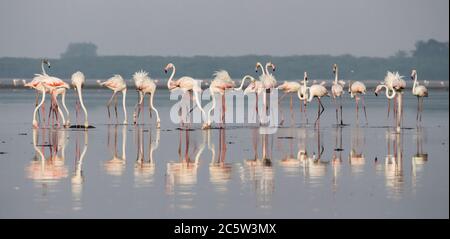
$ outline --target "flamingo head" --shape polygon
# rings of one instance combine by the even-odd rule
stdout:
[[[255,68],[255,72],[258,72],[258,67],[261,66],[262,68],[262,64],[259,62],[257,62]]]
[[[411,75],[411,79],[414,80],[417,74],[417,72],[415,68],[413,69],[412,70]]]
[[[48,59],[44,59],[41,61],[48,66],[49,69],[51,67],[50,63]]]
[[[274,64],[271,62],[269,62],[269,66],[271,67],[273,72],[277,69],[276,68],[275,64]]]
[[[173,68],[174,68],[174,64],[172,63],[168,63],[164,69],[164,72],[167,73],[168,71],[169,70]]]
[[[306,70],[304,73],[304,80],[307,81],[308,81],[308,76]]]
[[[337,66],[338,68],[337,64],[333,64],[333,73],[335,74],[337,71]]]
[[[380,89],[382,89],[383,85],[377,85],[375,91],[374,92],[375,96],[378,96],[378,92],[382,90]]]

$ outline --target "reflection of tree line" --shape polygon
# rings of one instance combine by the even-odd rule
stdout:
[[[324,147],[320,129],[280,129],[276,135],[259,134],[257,127],[252,130],[252,151],[249,159],[245,159],[241,162],[240,175],[243,185],[248,185],[255,191],[259,207],[270,207],[271,198],[275,189],[273,160],[277,161],[285,176],[303,175],[306,185],[315,186],[322,185],[331,166],[332,174],[332,189],[337,192],[344,154],[348,155],[348,163],[353,176],[363,175],[365,161],[364,150],[366,141],[363,129],[357,128],[351,129],[350,152],[345,153],[342,138],[342,127],[335,127],[334,132],[334,143],[330,161],[324,158]],[[208,165],[210,182],[218,193],[229,191],[228,185],[232,178],[233,166],[227,159],[227,150],[226,129],[201,131],[201,140],[197,143],[197,131],[179,130],[178,147],[178,160],[167,163],[166,180],[166,194],[171,195],[184,195],[187,200],[179,205],[192,206],[194,192],[193,188],[197,183],[199,166],[206,148],[211,157]],[[28,177],[41,184],[45,189],[68,176],[68,170],[65,164],[65,149],[69,139],[65,130],[33,129],[33,146],[36,155],[26,168]],[[375,167],[384,174],[386,187],[391,198],[400,198],[404,187],[402,134],[398,134],[388,128],[386,136],[386,156],[380,160],[375,159]],[[136,159],[134,166],[135,187],[147,186],[152,184],[157,162],[153,155],[158,148],[160,139],[160,129],[155,132],[135,125]],[[112,158],[103,162],[105,173],[114,176],[122,176],[126,165],[126,143],[127,126],[108,126],[107,146]],[[75,139],[75,167],[71,178],[72,190],[75,201],[80,201],[84,178],[82,165],[88,149],[88,131],[77,131]],[[423,166],[428,159],[428,155],[423,149],[423,128],[418,128],[415,135],[416,151],[412,158],[412,187],[416,189],[418,174],[423,170]],[[280,158],[274,160],[272,151],[274,141],[282,154]]]

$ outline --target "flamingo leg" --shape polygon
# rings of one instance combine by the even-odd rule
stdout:
[[[38,92],[36,92],[35,103],[35,107],[38,105],[39,101],[38,102],[39,96]],[[37,115],[38,115],[38,119],[39,123],[41,122],[39,110],[38,108]]]
[[[342,103],[342,95],[339,100],[340,104],[340,124],[343,125],[343,118]]]
[[[222,120],[222,126],[225,127],[225,112],[226,108],[225,103],[225,92],[222,96],[222,110],[221,114]]]
[[[387,117],[389,120],[390,109],[390,107],[391,103],[390,105],[391,100],[389,98],[388,100],[388,106]]]
[[[366,124],[367,125],[368,124],[368,120],[366,110],[364,96],[361,96],[362,103],[365,116]]]
[[[292,126],[294,121],[293,106],[293,97],[291,93],[290,98],[290,108],[291,120],[291,124]]]
[[[115,95],[116,95],[116,92],[113,92],[113,94],[107,104],[108,118],[109,120],[111,117],[110,112],[110,108],[109,108]]]
[[[279,107],[278,106],[281,116],[280,126],[281,125],[283,125],[284,121],[284,113],[282,109],[282,106],[280,106],[282,102],[282,101],[287,94],[288,93],[284,93],[280,98],[278,103]]]
[[[305,117],[306,119],[306,124],[308,124],[308,120],[307,109],[307,102],[305,98],[304,103],[304,109],[303,107]]]
[[[117,103],[118,99],[117,98],[117,94],[114,98],[114,108],[116,120],[116,123],[118,123],[118,114]]]
[[[420,110],[420,99],[421,98],[417,97],[417,108],[416,121],[416,125],[418,123]]]
[[[422,122],[423,107],[423,97],[421,97],[420,104],[420,116],[419,121]]]
[[[358,105],[359,101],[359,97],[357,96],[355,97],[356,105],[356,116],[357,124],[359,124],[359,103]]]
[[[337,103],[336,98],[335,96],[331,97],[333,98],[333,102],[336,108],[336,123],[337,125],[339,121],[338,118],[338,107]]]

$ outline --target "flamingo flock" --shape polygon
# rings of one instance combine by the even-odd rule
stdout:
[[[202,87],[202,81],[186,76],[175,79],[176,68],[173,63],[168,63],[164,69],[165,73],[172,72],[167,81],[167,87],[171,92],[179,90],[201,111],[203,124],[202,129],[212,128],[212,121],[211,117],[212,111],[220,110],[221,115],[220,128],[225,128],[226,96],[227,92],[234,91],[241,92],[245,95],[255,94],[256,104],[255,109],[256,115],[260,112],[258,101],[262,96],[264,116],[268,108],[268,101],[267,94],[271,94],[270,101],[275,90],[285,93],[278,99],[278,106],[286,96],[290,96],[290,112],[292,125],[293,107],[293,99],[296,94],[300,103],[300,111],[308,123],[306,112],[307,105],[316,98],[318,106],[318,111],[314,126],[320,128],[320,118],[325,109],[322,101],[323,97],[331,97],[336,108],[336,126],[344,126],[342,107],[342,102],[345,92],[344,87],[346,82],[339,78],[339,69],[337,64],[332,64],[332,70],[334,77],[330,90],[327,89],[325,80],[319,83],[315,81],[308,87],[308,75],[306,71],[301,81],[288,81],[278,84],[274,74],[276,67],[272,62],[268,62],[264,65],[258,61],[255,66],[255,72],[261,71],[261,75],[256,79],[250,75],[245,75],[242,79],[239,87],[235,88],[236,85],[226,70],[216,71],[208,89],[211,96],[212,105],[206,113],[201,103]],[[36,74],[30,82],[24,82],[24,86],[34,89],[36,93],[36,101],[32,119],[32,124],[34,128],[44,127],[46,122],[48,127],[51,121],[53,126],[89,128],[88,113],[83,100],[82,90],[85,84],[85,76],[80,70],[71,75],[71,85],[58,78],[47,74],[44,66],[50,67],[50,62],[45,58],[41,62],[41,73]],[[392,72],[388,71],[383,81],[375,88],[374,92],[377,97],[384,89],[388,105],[387,117],[389,118],[391,106],[391,100],[394,100],[393,116],[399,130],[402,120],[402,96],[406,87],[406,82],[398,72]],[[149,94],[149,113],[151,118],[153,111],[156,115],[156,128],[160,128],[161,122],[159,111],[155,108],[154,99],[158,81],[151,78],[148,72],[141,70],[131,75],[139,96],[133,114],[133,124],[138,124],[141,113],[143,109],[145,96]],[[109,89],[113,92],[111,97],[106,104],[109,121],[111,121],[111,115],[110,106],[114,104],[115,123],[118,124],[118,93],[122,94],[123,124],[128,124],[126,104],[127,86],[125,79],[120,74],[116,74],[104,81],[97,80],[98,84]],[[365,84],[360,81],[348,81],[348,92],[351,98],[356,100],[356,123],[359,124],[359,109],[361,103],[365,118],[365,123],[368,124],[368,120],[364,97],[367,92]],[[416,120],[418,124],[422,121],[423,103],[423,98],[428,96],[425,80],[423,85],[419,83],[416,69],[412,69],[411,78],[413,82],[412,94],[418,98]],[[84,111],[84,124],[71,126],[70,114],[65,101],[67,90],[73,87],[77,94],[76,107],[76,122],[78,122],[78,116],[80,108]],[[47,120],[45,118],[45,95],[49,95],[51,102]],[[221,96],[221,107],[216,109],[216,95]],[[190,113],[195,108],[186,107],[184,113]],[[280,127],[284,122],[284,114],[281,113]],[[245,80],[251,81],[244,90]],[[62,112],[58,98],[59,94],[61,96]],[[181,125],[185,123],[182,116]],[[180,113],[184,108],[180,108]]]

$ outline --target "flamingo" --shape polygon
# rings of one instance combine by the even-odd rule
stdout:
[[[273,71],[275,71],[275,65],[270,62],[266,63],[265,68],[265,72],[264,70],[261,63],[257,62],[255,67],[255,71],[258,72],[258,68],[260,67],[262,71],[262,73],[259,78],[265,90],[263,92],[263,104],[266,111],[268,109],[267,100],[267,91],[271,92],[271,89],[275,87],[276,85],[276,81],[275,77],[271,74],[269,72],[268,68],[272,66]]]
[[[402,98],[403,90],[406,86],[406,82],[403,80],[403,76],[400,76],[398,72],[392,72],[388,71],[384,80],[384,86],[379,86],[378,85],[379,89],[384,88],[386,89],[386,95],[389,99],[394,98],[397,104],[398,105],[394,105],[394,119],[396,122],[397,132],[399,132],[401,128],[402,114]],[[388,91],[392,91],[392,94],[389,94]]]
[[[65,125],[65,121],[64,116],[58,105],[56,98],[56,92],[60,92],[60,88],[70,89],[70,86],[59,78],[53,77],[47,75],[35,74],[33,80],[25,85],[26,87],[30,87],[40,91],[42,93],[42,97],[41,101],[35,108],[33,114],[33,119],[32,124],[34,128],[39,128],[36,118],[37,111],[41,107],[45,100],[45,96],[46,92],[50,92],[52,99],[52,105],[51,110],[52,108],[56,116],[57,115],[56,111],[58,111]]]
[[[70,126],[70,114],[65,103],[66,89],[68,89],[69,88],[61,87],[57,87],[48,93],[51,93],[52,99],[51,97],[52,101],[53,102],[49,113],[51,113],[51,109],[56,106],[61,116],[63,123],[64,126]],[[57,103],[57,97],[62,94],[62,104],[65,111],[67,115],[67,120],[65,120],[64,116],[61,112]],[[46,73],[44,65],[45,63],[50,69],[51,65],[49,61],[50,60],[44,59],[41,61],[41,65],[42,75],[51,77],[50,76]],[[51,82],[56,82],[56,84],[61,84],[62,80],[58,78],[54,77],[51,78],[55,78],[54,79],[50,79]],[[55,116],[56,114],[56,108],[55,110]]]
[[[227,89],[233,89],[235,85],[234,81],[232,81],[227,71],[223,70],[219,70],[221,71],[216,71],[214,74],[215,78],[212,81],[209,87],[209,91],[210,91],[213,103],[212,107],[209,110],[207,116],[207,122],[205,126],[202,128],[209,128],[211,125],[211,121],[210,116],[211,112],[215,107],[216,104],[215,99],[215,94],[220,94],[222,97],[222,114],[221,116],[223,125],[225,122],[225,93]]]
[[[309,95],[308,102],[311,102],[313,98],[317,98],[318,104],[318,116],[316,120],[315,121],[315,126],[316,126],[319,119],[324,110],[324,107],[320,99],[325,96],[329,96],[328,90],[324,87],[325,83],[324,81],[319,84],[314,84],[309,87]]]
[[[105,86],[114,92],[107,104],[108,116],[110,119],[110,110],[109,108],[111,104],[113,99],[115,99],[115,108],[116,121],[117,119],[117,92],[121,92],[123,96],[122,98],[122,102],[124,114],[124,119],[123,124],[127,124],[126,98],[127,88],[126,83],[122,77],[123,76],[121,76],[117,74],[102,83],[100,80],[97,80],[97,83],[102,86]]]
[[[153,110],[156,114],[157,119],[156,120],[157,126],[155,127],[160,128],[160,119],[158,110],[154,107],[153,103],[153,99],[156,89],[156,81],[150,78],[148,74],[149,73],[142,70],[141,71],[135,72],[133,76],[133,79],[135,82],[136,87],[139,92],[139,100],[138,105],[144,106],[143,105],[143,98],[144,100],[146,94],[149,94],[149,107],[150,117],[151,115],[151,110]],[[135,125],[137,121],[135,116],[139,117],[139,112],[140,114],[141,107],[138,107],[138,112],[134,114],[134,123]]]
[[[344,88],[345,83],[343,80],[339,80],[338,71],[338,65],[334,63],[333,67],[333,71],[335,78],[335,79],[332,86],[331,91],[334,102],[336,106],[336,124],[339,124],[339,118],[338,113],[340,110],[340,123],[341,127],[343,125],[342,112],[342,96],[344,93],[343,86]],[[336,97],[339,97],[339,108],[338,106]]]
[[[303,106],[301,103],[300,106],[300,111],[304,113],[303,114],[306,120],[307,125],[308,123],[308,118],[306,112],[306,107],[308,96],[307,91],[309,88],[307,85],[308,78],[307,73],[305,70],[303,80],[297,93],[300,100],[301,101],[303,101]]]
[[[235,90],[242,90],[245,80],[248,79],[251,81],[250,83],[243,92],[245,96],[252,93],[255,93],[256,100],[255,109],[256,114],[258,114],[258,96],[262,93],[264,89],[263,85],[261,81],[257,80],[251,76],[249,75],[243,76],[241,84],[239,88],[235,88]]]
[[[199,81],[195,80],[191,77],[185,76],[182,77],[177,80],[173,80],[176,70],[176,69],[173,63],[168,63],[164,69],[165,73],[167,73],[172,68],[172,72],[167,84],[168,89],[171,91],[179,89],[183,91],[185,94],[185,92],[189,92],[190,96],[192,97],[192,101],[194,101],[202,113],[202,115],[206,120],[206,115],[200,103],[199,92],[200,94],[202,90],[200,84],[201,84]],[[204,123],[203,127],[207,127],[206,123],[205,125]],[[193,93],[193,98],[192,96]]]
[[[85,77],[83,73],[79,71],[78,71],[71,75],[71,82],[75,90],[76,91],[77,91],[79,103],[78,101],[77,104],[78,107],[78,103],[80,104],[84,112],[85,116],[84,127],[87,128],[89,127],[88,120],[88,115],[87,111],[83,102],[82,91],[85,81]],[[79,108],[77,107],[77,113]]]
[[[292,95],[293,93],[297,93],[300,94],[299,91],[300,93],[301,84],[297,82],[291,81],[284,81],[284,83],[278,86],[276,89],[281,90],[285,93],[281,96],[279,100],[279,105],[285,96],[289,94],[290,96],[290,106],[291,122],[292,124],[293,112],[293,99]],[[282,115],[282,121],[281,119],[280,125],[282,125],[284,121],[284,115],[282,112],[281,117]],[[280,110],[283,108],[279,107]]]
[[[359,122],[359,111],[358,113],[359,108],[359,104],[358,103],[361,96],[362,103],[366,121],[366,125],[368,123],[365,105],[364,100],[364,96],[363,96],[366,92],[366,88],[365,84],[359,81],[356,81],[352,83],[349,80],[349,92],[351,96],[351,98],[355,98],[356,102],[356,112],[357,122]]]
[[[428,97],[428,91],[426,87],[422,85],[419,85],[419,83],[417,80],[417,73],[416,69],[413,69],[411,75],[411,79],[415,81],[414,82],[412,90],[413,95],[417,97],[418,103],[417,114],[416,118],[416,122],[420,120],[420,122],[421,122],[423,107],[423,99],[424,97]]]
[[[32,83],[30,82],[28,83],[24,80],[22,80],[24,87],[28,87],[32,88],[36,90],[36,95],[35,108],[39,103],[39,94],[42,93],[43,84],[42,86],[41,84],[39,88],[36,87],[38,86],[37,82]],[[50,67],[50,62],[46,59],[42,59],[41,62],[41,68],[42,72],[41,75],[47,75],[46,71],[45,70],[44,64],[46,64],[49,69]],[[39,108],[38,111],[38,116],[40,120]],[[45,112],[44,114],[44,123],[45,121]],[[45,111],[44,105],[43,107],[43,111]]]

